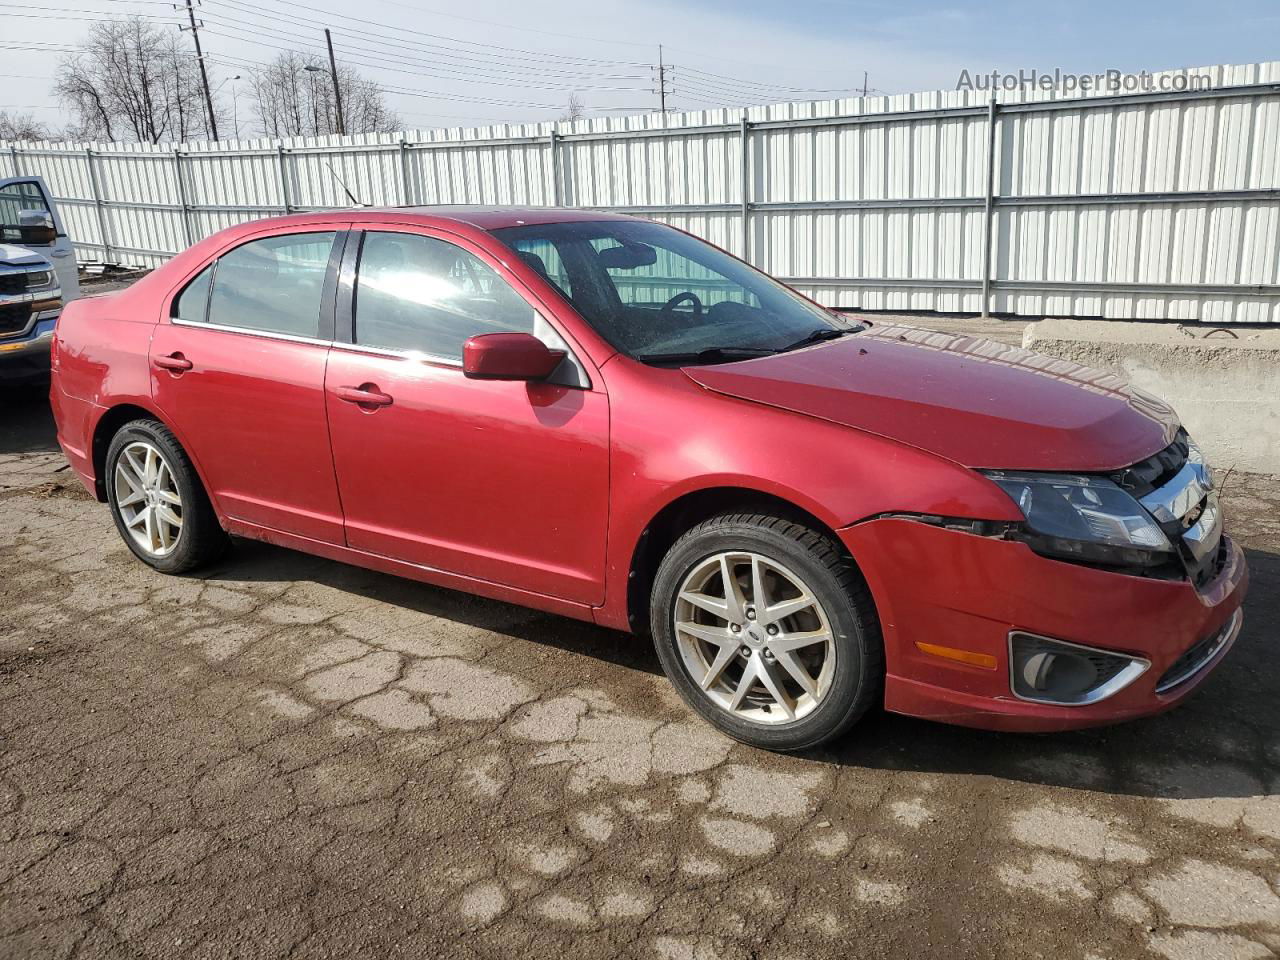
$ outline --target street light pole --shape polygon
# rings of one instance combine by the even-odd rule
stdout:
[[[345,122],[334,53],[330,30],[326,27],[324,30],[328,51],[330,66],[330,71],[335,99],[338,131],[339,135],[345,135]]]

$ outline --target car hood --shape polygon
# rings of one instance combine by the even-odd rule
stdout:
[[[48,261],[43,257],[27,248],[12,244],[0,244],[0,265],[11,266],[48,265]]]
[[[685,368],[685,374],[704,387],[719,393],[835,422],[904,442],[970,467],[1041,470],[1101,471],[1118,469],[1148,457],[1171,442],[1179,422],[1167,404],[1110,374],[992,341],[903,326],[874,326],[861,333],[800,350],[729,364]]]

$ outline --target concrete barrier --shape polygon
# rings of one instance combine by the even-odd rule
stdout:
[[[1047,319],[1029,325],[1022,336],[1024,348],[1116,373],[1172,405],[1209,460],[1216,468],[1280,475],[1280,329],[1188,327],[1182,325],[1063,319]]]

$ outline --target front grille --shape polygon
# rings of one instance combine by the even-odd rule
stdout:
[[[1218,630],[1195,643],[1178,658],[1161,677],[1156,686],[1156,693],[1164,693],[1171,690],[1194,677],[1200,670],[1214,658],[1230,639],[1237,627],[1242,614],[1238,611]]]
[[[25,330],[29,322],[31,314],[31,306],[29,302],[13,304],[0,305],[0,337],[14,335]]]
[[[1140,498],[1161,487],[1175,476],[1187,462],[1189,450],[1188,445],[1188,436],[1185,429],[1180,428],[1172,442],[1162,450],[1140,462],[1111,474],[1109,478],[1136,498]]]

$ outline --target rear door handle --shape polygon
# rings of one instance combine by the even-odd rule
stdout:
[[[392,404],[393,400],[392,396],[382,392],[373,384],[364,384],[358,387],[340,386],[336,388],[335,393],[340,400],[364,406],[386,406]]]
[[[170,355],[161,355],[153,357],[153,363],[156,367],[174,372],[184,372],[192,369],[193,363],[187,359],[180,353],[174,353]]]

